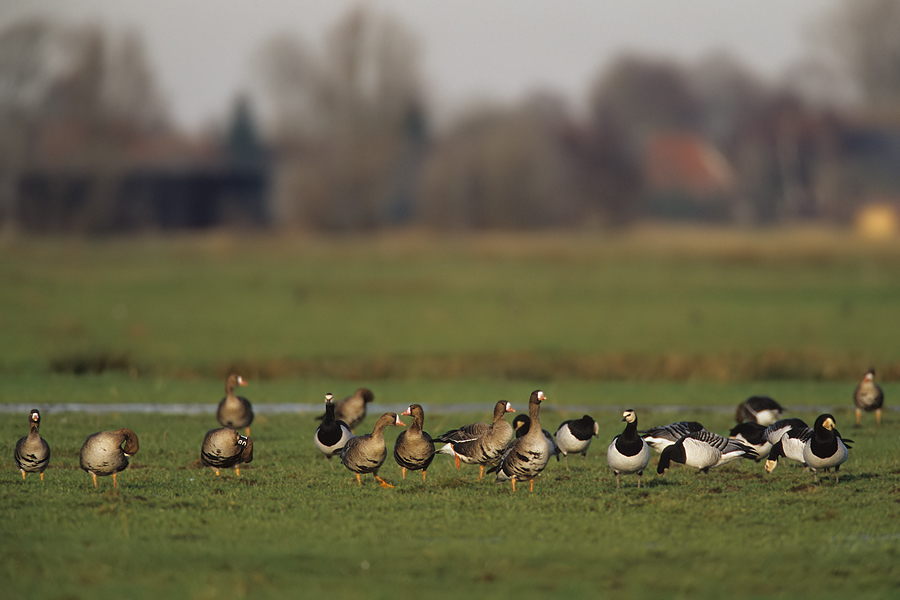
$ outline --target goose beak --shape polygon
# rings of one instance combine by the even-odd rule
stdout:
[[[399,416],[396,416],[395,423],[393,424],[400,426],[406,426],[406,424],[399,419]]]
[[[823,427],[828,430],[830,430],[834,428],[835,427],[835,423],[831,418],[827,418],[823,423]]]
[[[245,386],[247,385],[246,381],[241,378],[243,377],[238,376],[237,383],[241,386]]]
[[[411,407],[408,407],[405,411],[400,414],[403,416],[411,416]]]
[[[510,405],[512,404],[507,403],[506,406],[506,412],[516,412],[514,408]]]

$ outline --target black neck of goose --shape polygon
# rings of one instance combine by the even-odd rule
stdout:
[[[637,421],[635,421],[626,423],[626,427],[621,435],[623,440],[630,441],[640,438],[637,428]]]
[[[335,406],[333,402],[328,402],[325,406],[325,414],[323,420],[323,424],[329,424],[335,422]]]

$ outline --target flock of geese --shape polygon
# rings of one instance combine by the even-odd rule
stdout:
[[[315,447],[330,461],[336,455],[362,486],[361,475],[370,473],[382,487],[395,487],[377,474],[388,456],[383,430],[389,426],[405,426],[400,416],[412,416],[412,424],[397,436],[392,453],[405,480],[407,471],[422,471],[422,480],[437,453],[452,456],[458,470],[462,463],[479,466],[479,481],[487,470],[499,482],[510,481],[513,492],[517,482],[529,481],[529,491],[552,457],[564,457],[568,469],[568,454],[582,454],[582,464],[593,438],[598,436],[599,425],[588,415],[561,423],[554,435],[540,426],[540,406],[547,398],[540,389],[530,395],[527,415],[518,415],[511,425],[504,417],[515,409],[506,400],[496,402],[491,423],[481,422],[466,425],[432,438],[424,429],[424,410],[420,404],[412,404],[400,415],[389,411],[378,418],[371,433],[353,435],[366,415],[366,406],[375,396],[368,388],[359,388],[354,394],[336,403],[331,393],[325,395],[325,410],[314,436]],[[636,474],[639,489],[651,456],[651,448],[660,454],[656,474],[663,476],[674,461],[703,472],[741,458],[765,462],[765,471],[772,472],[781,457],[795,461],[812,471],[818,483],[818,472],[833,469],[836,483],[840,466],[847,460],[852,441],[841,437],[832,414],[821,414],[811,427],[798,418],[781,419],[783,408],[768,396],[754,396],[739,405],[735,416],[737,424],[727,437],[708,431],[699,422],[683,421],[639,431],[637,415],[633,409],[623,411],[624,430],[613,438],[607,449],[606,459],[619,487],[621,475]],[[233,467],[240,476],[240,465],[253,461],[253,444],[249,430],[254,417],[251,402],[235,393],[235,388],[246,384],[240,376],[233,374],[226,379],[225,396],[218,405],[217,418],[222,427],[207,431],[201,447],[200,462],[220,475],[221,469]],[[90,474],[96,489],[98,476],[112,476],[115,487],[117,474],[126,468],[139,447],[137,435],[128,428],[98,432],[87,437],[80,451],[80,467]],[[29,415],[30,433],[16,443],[14,458],[24,480],[27,473],[39,473],[41,480],[50,460],[50,447],[39,434],[40,414],[36,408]],[[855,389],[856,423],[859,427],[863,412],[874,411],[879,426],[884,397],[871,369]]]

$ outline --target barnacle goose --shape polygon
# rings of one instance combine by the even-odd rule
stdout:
[[[673,444],[686,435],[691,433],[705,431],[704,427],[698,422],[692,422],[684,421],[656,427],[640,432],[645,442],[651,447],[658,452],[662,452],[666,447]]]
[[[837,431],[835,418],[830,414],[822,414],[816,420],[813,428],[814,432],[812,436],[806,443],[803,450],[803,458],[814,474],[815,481],[818,482],[818,470],[834,468],[835,474],[835,482],[838,483],[838,471],[842,463],[846,461],[849,455],[848,448]]]
[[[740,404],[737,408],[735,418],[737,423],[752,422],[765,426],[770,425],[775,422],[781,417],[783,410],[779,403],[770,397],[766,396],[752,396]]]
[[[703,430],[689,433],[662,451],[657,469],[658,475],[664,475],[670,466],[671,462],[681,463],[698,469],[702,472],[708,472],[709,468],[717,467],[742,457],[755,458],[756,454],[751,448],[739,442],[708,431]]]
[[[758,462],[769,454],[772,446],[766,434],[767,427],[752,421],[748,421],[740,423],[730,430],[729,437],[752,448],[757,455],[756,462]]]
[[[566,466],[568,470],[567,458],[569,453],[580,453],[582,457],[582,465],[584,464],[586,453],[591,443],[592,439],[598,435],[599,427],[595,420],[588,415],[584,415],[581,419],[564,421],[558,428],[555,435],[557,447],[566,460]]]
[[[633,409],[624,410],[622,421],[627,422],[624,431],[614,437],[607,450],[607,462],[615,475],[617,488],[620,486],[619,475],[624,474],[637,473],[638,479],[637,488],[641,487],[643,469],[649,464],[650,452],[647,443],[638,435],[637,426],[637,416]]]

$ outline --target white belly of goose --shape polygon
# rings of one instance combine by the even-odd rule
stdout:
[[[811,450],[810,445],[810,441],[806,443],[803,449],[803,461],[812,469],[818,469],[831,468],[839,465],[846,461],[849,455],[848,449],[841,440],[838,440],[836,451],[832,455],[825,457],[816,456]]]
[[[645,469],[649,462],[650,456],[649,448],[645,443],[637,454],[630,456],[625,455],[618,451],[615,438],[608,448],[607,453],[607,461],[610,468],[615,472],[623,474],[629,474],[636,473]]]
[[[718,449],[705,442],[692,438],[688,437],[683,440],[685,452],[685,465],[699,469],[706,469],[718,465],[723,458],[722,452]]]

